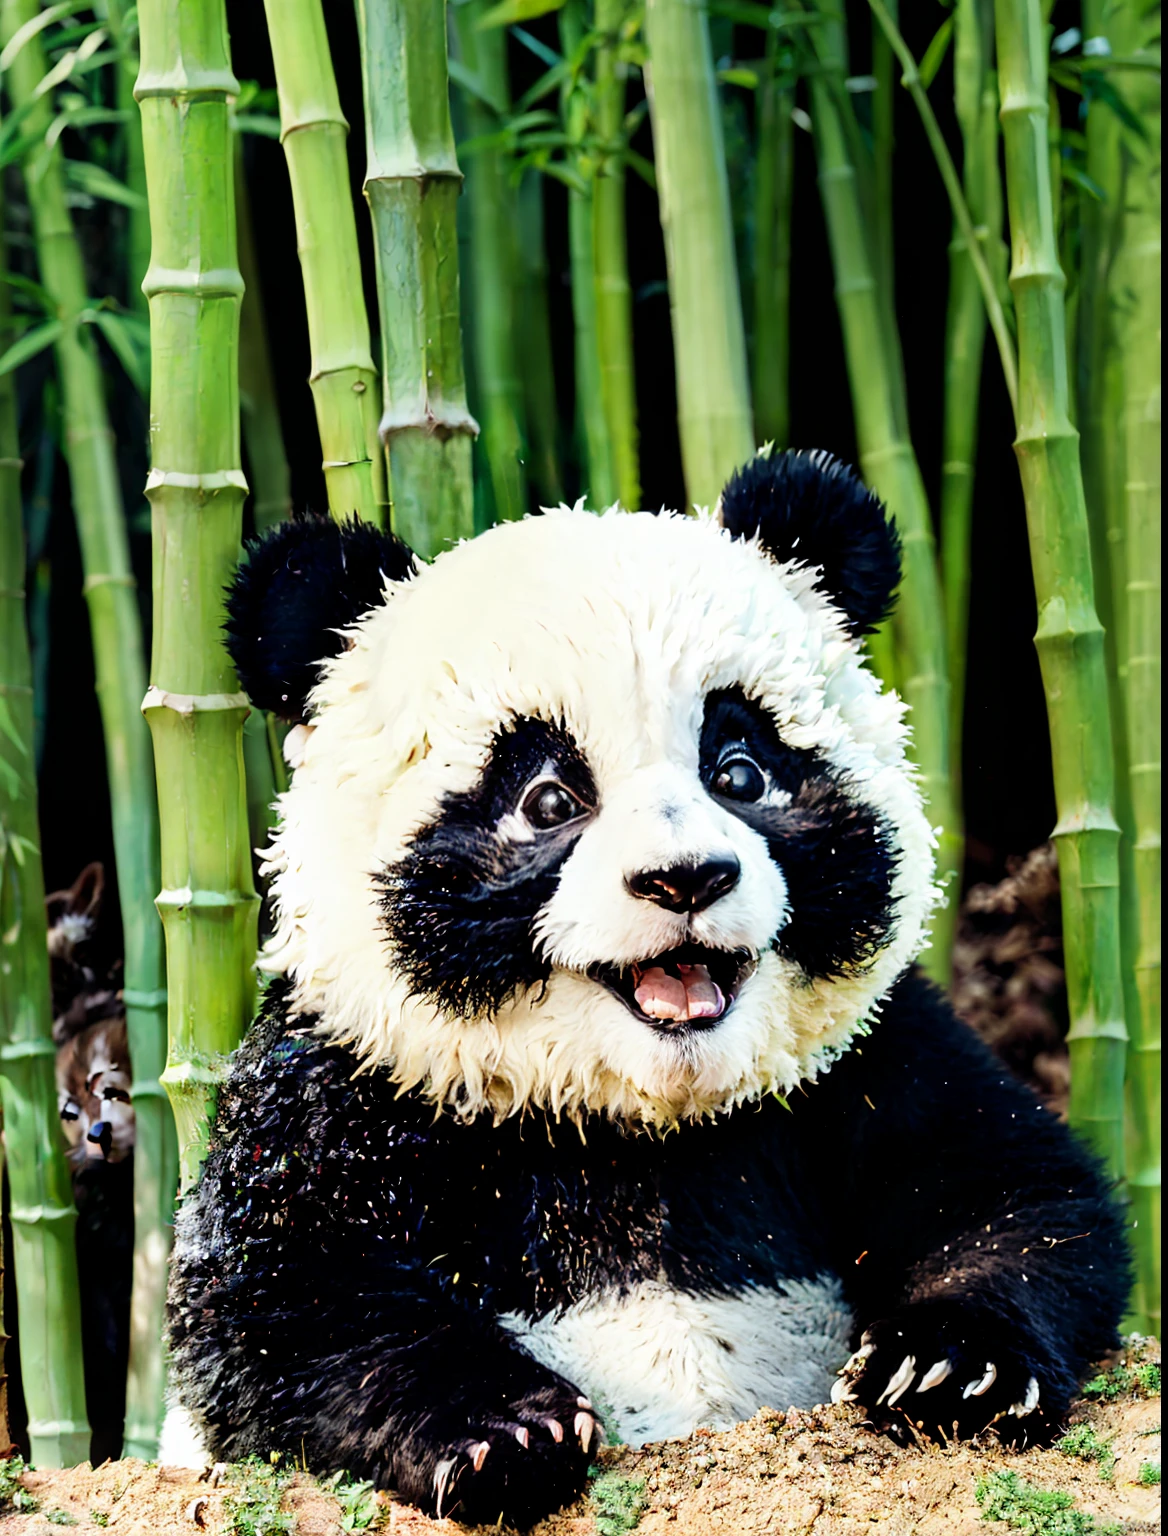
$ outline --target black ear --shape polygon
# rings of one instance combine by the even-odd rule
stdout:
[[[736,539],[758,536],[762,546],[775,561],[797,560],[821,571],[817,585],[846,616],[852,636],[859,637],[874,630],[890,613],[900,574],[900,541],[893,521],[886,517],[884,507],[849,467],[823,451],[773,453],[765,449],[732,476],[721,496],[721,521]]]
[[[362,521],[339,524],[326,516],[308,515],[283,523],[247,546],[245,556],[228,591],[226,630],[228,648],[244,689],[255,706],[293,721],[305,717],[307,695],[317,681],[321,663],[341,652],[345,641],[337,632],[383,601],[385,581],[407,579],[415,570],[413,553],[398,539]]]

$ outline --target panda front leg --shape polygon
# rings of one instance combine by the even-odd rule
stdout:
[[[334,1376],[331,1361],[309,1453],[324,1464],[352,1468],[360,1458],[374,1477],[428,1513],[474,1523],[504,1522],[523,1528],[581,1495],[600,1430],[590,1401],[567,1381],[539,1364],[499,1333],[475,1319],[426,1317],[409,1336],[399,1329],[377,1340],[373,1350],[354,1352],[343,1377]],[[354,1402],[370,1434],[364,1446],[355,1443]]]
[[[181,1277],[183,1317],[174,1319],[176,1377],[181,1399],[211,1431],[211,1453],[228,1461],[281,1448],[319,1474],[342,1469],[401,1495],[431,1515],[524,1527],[580,1496],[601,1429],[591,1404],[574,1385],[535,1361],[485,1315],[446,1296],[429,1274],[408,1264],[371,1273],[356,1254],[349,1265],[334,1250],[327,1268],[337,1278],[331,1295],[322,1265],[299,1271],[294,1253],[279,1255],[279,1292],[234,1285],[227,1304],[190,1274]]]
[[[878,1027],[839,1074],[831,1116],[856,1128],[839,1163],[837,1262],[851,1298],[860,1336],[832,1395],[861,1403],[881,1423],[907,1433],[906,1421],[937,1437],[968,1436],[993,1425],[1002,1439],[1033,1440],[1055,1433],[1089,1364],[1114,1346],[1130,1280],[1122,1214],[1093,1155],[955,1017],[937,991],[911,976],[897,987]]]

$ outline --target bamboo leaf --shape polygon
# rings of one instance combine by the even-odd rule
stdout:
[[[149,346],[149,326],[132,316],[115,313],[107,309],[97,307],[83,310],[78,319],[80,323],[93,324],[101,331],[135,388],[143,398],[147,397],[149,389],[149,372],[146,351]]]
[[[64,327],[62,320],[54,319],[26,334],[6,350],[0,358],[0,375],[10,372],[55,343],[63,333]]]
[[[949,48],[954,30],[955,19],[952,14],[944,20],[927,47],[918,67],[918,72],[922,85],[927,89],[932,84]]]
[[[58,113],[51,124],[44,138],[44,144],[50,148],[56,144],[64,131],[69,128],[78,129],[91,126],[126,123],[130,114],[121,110],[83,105],[71,107]]]
[[[28,747],[18,730],[12,716],[11,708],[5,695],[0,692],[0,730],[8,739],[22,756],[28,757]]]
[[[32,18],[17,30],[0,53],[0,73],[6,72],[14,60],[29,40],[59,19],[88,7],[84,0],[66,0],[66,3],[60,3],[49,7]]]
[[[1107,201],[1106,193],[1102,187],[1086,173],[1072,160],[1065,157],[1062,162],[1062,175],[1065,180],[1070,182],[1078,187],[1094,200],[1102,203]]]
[[[74,188],[92,197],[102,199],[130,208],[141,208],[145,206],[144,199],[102,167],[90,161],[75,160],[66,158],[64,164],[66,180]]]
[[[759,76],[756,70],[737,66],[716,70],[718,80],[726,84],[736,85],[752,91],[758,88],[759,82]]]
[[[559,10],[566,0],[500,0],[500,2],[484,14],[477,23],[478,30],[507,26],[534,19]]]
[[[561,56],[520,25],[513,28],[513,36],[546,65],[553,66],[561,62]],[[566,0],[560,0],[550,9],[561,9]]]
[[[476,100],[485,105],[493,111],[497,110],[496,103],[486,92],[474,73],[466,69],[459,60],[452,57],[448,59],[449,78]]]
[[[76,49],[68,52],[38,82],[27,99],[26,106],[31,106],[74,74],[82,71],[84,66],[91,61],[108,36],[103,28],[95,28]]]
[[[44,313],[50,313],[54,307],[52,298],[44,287],[33,280],[16,273],[5,272],[0,280],[16,290],[27,295],[35,301]]]

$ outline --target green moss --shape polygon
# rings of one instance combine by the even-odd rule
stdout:
[[[1099,1525],[1091,1514],[1073,1509],[1073,1496],[1062,1491],[1041,1489],[1027,1483],[1013,1471],[996,1471],[977,1481],[975,1493],[984,1521],[1003,1521],[1026,1536],[1112,1536],[1120,1530],[1116,1525]]]
[[[67,1511],[60,1509],[44,1511],[44,1517],[49,1523],[64,1526],[76,1525],[78,1521],[76,1516]]]
[[[1144,1486],[1158,1486],[1161,1482],[1161,1463],[1157,1461],[1146,1461],[1141,1465],[1137,1478],[1138,1483]]]
[[[100,1510],[90,1510],[89,1515],[89,1519],[91,1523],[99,1527],[104,1527],[108,1526],[110,1517],[108,1512]]]
[[[22,1485],[22,1477],[28,1469],[22,1457],[18,1454],[0,1461],[0,1512],[11,1510],[23,1513],[30,1513],[39,1509],[39,1499]]]
[[[1159,1396],[1161,1392],[1161,1365],[1153,1362],[1140,1364],[1132,1368],[1121,1364],[1087,1382],[1082,1389],[1083,1396],[1103,1401],[1112,1401],[1130,1393],[1147,1398]]]
[[[1090,1425],[1082,1424],[1074,1427],[1056,1443],[1056,1448],[1065,1455],[1087,1461],[1096,1461],[1099,1465],[1100,1478],[1111,1482],[1114,1471],[1115,1455],[1108,1440],[1102,1439]]]
[[[598,1536],[623,1536],[635,1529],[648,1503],[643,1479],[633,1479],[614,1471],[594,1475],[590,1494]]]
[[[291,1536],[295,1528],[295,1516],[281,1507],[289,1473],[278,1468],[278,1456],[265,1463],[253,1455],[229,1470],[229,1475],[236,1488],[224,1501],[225,1522],[222,1529],[222,1536]]]

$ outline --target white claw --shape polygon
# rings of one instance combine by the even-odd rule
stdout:
[[[593,1406],[592,1402],[585,1396],[581,1395],[577,1397],[577,1408],[584,1410],[591,1410]]]
[[[434,1480],[436,1497],[436,1510],[437,1518],[441,1519],[443,1512],[443,1502],[448,1490],[448,1484],[451,1473],[456,1465],[456,1458],[448,1458],[438,1463],[435,1472]]]
[[[576,1414],[574,1422],[574,1432],[580,1441],[582,1450],[587,1453],[590,1446],[595,1426],[594,1421],[589,1413],[582,1411]]]
[[[850,1391],[850,1382],[846,1377],[840,1376],[832,1386],[830,1397],[833,1404],[838,1404],[857,1400],[855,1394]]]
[[[984,1394],[993,1384],[997,1377],[997,1368],[992,1362],[988,1362],[985,1373],[979,1381],[969,1383],[963,1390],[963,1399],[967,1399],[971,1396],[979,1396]]]
[[[905,1391],[912,1380],[915,1370],[915,1357],[910,1355],[905,1357],[876,1402],[883,1403],[887,1398],[889,1406],[893,1406],[901,1394]]]
[[[515,1437],[519,1444],[525,1449],[529,1448],[530,1439],[529,1430],[525,1427],[521,1427],[514,1430]]]
[[[1028,1381],[1027,1387],[1022,1401],[1014,1404],[1009,1411],[1009,1413],[1020,1418],[1027,1416],[1034,1411],[1038,1404],[1040,1392],[1039,1385],[1036,1378],[1031,1376]]]
[[[472,1461],[473,1469],[476,1473],[480,1471],[485,1461],[487,1455],[490,1449],[490,1443],[486,1441],[482,1441],[475,1445],[472,1452]]]
[[[564,1436],[563,1428],[559,1421],[552,1419],[547,1419],[546,1424],[556,1444],[562,1443]]]
[[[935,1363],[924,1375],[916,1390],[920,1393],[924,1393],[945,1380],[952,1373],[953,1367],[948,1358]]]

